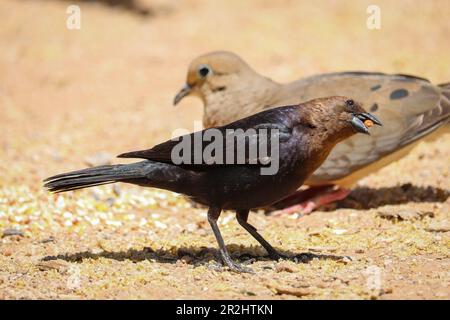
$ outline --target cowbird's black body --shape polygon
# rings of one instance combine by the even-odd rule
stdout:
[[[59,192],[119,181],[138,185],[165,189],[184,194],[197,202],[209,207],[208,218],[218,241],[224,262],[232,269],[242,271],[242,268],[233,262],[227,252],[216,223],[222,209],[236,210],[238,222],[258,240],[274,258],[280,255],[247,222],[249,210],[272,204],[295,192],[312,172],[320,166],[334,146],[340,141],[358,132],[367,133],[367,129],[361,120],[370,119],[377,123],[377,119],[364,112],[361,106],[343,97],[333,97],[313,100],[305,105],[290,106],[273,109],[240,120],[217,129],[226,137],[226,130],[233,129],[276,129],[276,135],[267,135],[270,146],[276,138],[279,142],[279,167],[274,175],[261,175],[261,169],[264,165],[254,159],[247,153],[243,164],[208,164],[203,161],[199,163],[175,164],[172,160],[172,150],[180,141],[167,141],[148,150],[126,153],[119,156],[125,158],[142,158],[147,160],[131,164],[104,166],[67,173],[48,178],[45,185],[50,191]],[[193,140],[194,134],[183,137]],[[247,140],[246,147],[250,145],[252,140]],[[224,138],[223,143],[226,150],[227,144]]]
[[[124,178],[118,180],[143,186],[161,188],[181,193],[204,205],[233,210],[242,209],[252,209],[271,204],[291,193],[295,192],[305,179],[320,163],[322,159],[331,149],[331,144],[324,144],[322,152],[314,152],[311,129],[299,121],[299,106],[291,106],[270,110],[246,119],[240,120],[222,128],[224,129],[239,129],[260,128],[267,124],[283,130],[279,145],[279,171],[274,175],[260,175],[260,165],[225,165],[191,164],[173,165],[171,158],[171,149],[179,141],[169,141],[157,146],[152,149],[124,154],[118,157],[137,157],[150,159],[136,164],[112,166],[105,166],[101,175],[105,176],[106,170],[116,170],[113,175],[124,174]],[[77,180],[72,178],[67,181],[68,185],[61,185],[64,177],[48,184],[49,190],[62,191],[66,188],[77,188]],[[133,173],[138,174],[136,178],[125,178]],[[93,169],[84,169],[86,173],[92,172]],[[96,175],[90,178],[97,179]],[[82,183],[79,187],[85,187]]]
[[[318,153],[315,144],[316,137],[312,135],[313,130],[306,123],[302,123],[299,113],[299,106],[289,106],[266,111],[251,117],[240,120],[218,129],[224,132],[225,129],[276,128],[281,131],[279,146],[279,171],[274,175],[260,175],[260,165],[209,165],[205,164],[195,165],[181,165],[176,167],[168,167],[170,179],[162,174],[157,175],[165,178],[160,182],[145,179],[138,182],[140,185],[157,187],[185,194],[197,202],[209,206],[214,206],[229,210],[252,209],[265,206],[273,203],[296,191],[303,183],[307,176],[317,168],[331,150],[334,140],[321,144],[321,149]],[[118,157],[137,157],[171,164],[171,149],[179,141],[168,141],[149,150],[127,153]],[[167,184],[167,180],[172,181]]]

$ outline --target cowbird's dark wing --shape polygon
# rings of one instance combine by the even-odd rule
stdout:
[[[276,138],[279,144],[286,143],[291,137],[292,129],[296,124],[293,119],[298,119],[297,115],[294,116],[294,112],[298,114],[298,106],[289,106],[269,110],[234,122],[230,124],[220,127],[207,129],[176,138],[157,145],[150,149],[125,153],[118,156],[120,158],[141,158],[160,162],[177,164],[183,166],[187,166],[191,169],[201,169],[206,166],[208,167],[220,165],[227,161],[230,164],[226,157],[227,152],[231,152],[235,163],[239,165],[247,164],[256,165],[267,165],[268,157],[261,158],[258,151],[261,146],[267,148],[268,152],[263,154],[270,157],[270,152],[272,144]],[[175,148],[180,147],[180,143],[190,145],[191,154],[188,161],[181,164],[174,163],[172,154]],[[222,147],[222,154],[212,153],[212,157],[203,157],[205,149],[213,142]],[[242,152],[242,147],[246,148],[242,158],[236,158],[236,152],[239,147],[238,141],[242,142],[239,152]],[[197,159],[193,156],[201,156]],[[257,152],[250,152],[252,150]]]

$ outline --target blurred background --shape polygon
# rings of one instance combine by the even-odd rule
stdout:
[[[450,2],[445,0],[423,1],[406,0],[398,1],[339,1],[335,0],[301,1],[274,1],[124,0],[73,1],[51,0],[1,0],[0,5],[0,140],[2,183],[31,179],[35,181],[50,174],[81,165],[84,156],[107,150],[113,155],[125,151],[147,147],[169,137],[174,129],[182,127],[192,129],[193,120],[201,120],[202,106],[200,99],[187,98],[176,108],[171,105],[174,95],[184,82],[188,63],[196,56],[212,50],[230,50],[239,54],[261,73],[283,83],[316,73],[348,70],[361,70],[416,74],[437,83],[450,81],[450,49]],[[366,10],[371,3],[381,8],[381,30],[369,30],[365,24],[369,15]],[[66,10],[73,3],[81,8],[81,30],[70,30],[65,26],[69,15]]]

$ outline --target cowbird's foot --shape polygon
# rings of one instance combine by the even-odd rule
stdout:
[[[290,215],[295,213],[299,213],[301,215],[305,215],[309,214],[316,209],[321,206],[335,202],[343,199],[347,197],[351,192],[351,190],[345,189],[332,189],[334,190],[327,191],[308,200],[302,202],[296,205],[291,206],[281,210],[274,211],[272,214],[274,216],[283,216]]]
[[[277,251],[273,251],[275,252],[269,252],[269,258],[273,260],[279,260],[284,259],[288,260],[292,258],[291,257],[287,255],[281,253]]]
[[[277,251],[278,252],[271,252],[269,255],[270,258],[274,260],[282,260],[280,259],[292,261],[298,263],[306,263],[310,261],[315,258],[330,258],[336,260],[338,260],[338,256],[332,256],[318,255],[311,253],[302,253],[293,255],[289,255],[281,253]],[[340,259],[345,258],[343,257],[339,257]]]
[[[269,254],[269,257],[274,260],[279,260],[283,259],[284,260],[288,260],[296,262],[307,262],[311,260],[315,257],[315,255],[310,253],[303,253],[291,256],[292,255],[281,254],[283,253],[275,252],[277,253],[273,253]]]
[[[291,258],[291,259],[297,261],[295,262],[299,262],[306,263],[310,261],[316,257],[318,257],[314,254],[310,253],[301,253],[296,255],[292,257]]]
[[[257,261],[257,259],[255,258],[252,258],[248,259],[242,262],[243,265],[249,265]]]
[[[224,263],[226,264],[226,265],[230,270],[231,271],[238,273],[253,273],[255,272],[251,269],[244,266],[233,261],[228,261]]]
[[[251,273],[254,272],[250,269],[242,266],[233,261],[226,247],[223,239],[217,224],[217,220],[221,212],[221,209],[216,207],[210,207],[208,211],[208,220],[210,224],[219,246],[219,250],[221,258],[224,264],[232,271],[239,273]],[[248,210],[247,213],[248,215]]]
[[[317,254],[306,252],[307,253],[303,253],[297,254],[288,258],[289,259],[298,263],[307,263],[314,259],[327,259],[337,261],[342,261],[346,262],[354,260],[351,257],[347,256],[341,256],[325,254]]]
[[[204,265],[207,269],[212,270],[217,272],[221,272],[223,269],[223,265],[221,263],[215,262],[211,262],[213,263],[203,263],[199,265]]]

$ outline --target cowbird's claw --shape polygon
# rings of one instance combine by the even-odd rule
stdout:
[[[311,260],[315,257],[318,257],[314,254],[310,253],[303,253],[297,254],[292,256],[280,253],[274,254],[273,253],[268,256],[275,260],[279,260],[281,259],[293,261],[297,263],[305,263]]]
[[[232,260],[228,260],[230,261],[224,261],[224,262],[226,265],[230,270],[230,271],[238,273],[254,273],[254,271],[253,270],[235,262]]]
[[[301,254],[297,254],[293,257],[291,259],[295,260],[297,262],[306,263],[316,257],[316,255],[311,253],[299,253]]]
[[[280,253],[277,251],[273,252],[270,252],[269,254],[269,258],[272,258],[270,259],[275,260],[290,259],[290,256]]]

